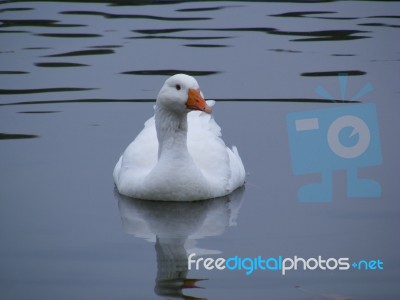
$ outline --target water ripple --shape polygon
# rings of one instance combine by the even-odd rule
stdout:
[[[367,18],[392,18],[399,19],[400,17],[400,15],[377,15],[375,16],[370,16]]]
[[[277,14],[273,14],[268,16],[279,17],[308,17],[309,15],[322,14],[332,14],[337,12],[327,11],[298,11],[294,12],[288,12]]]
[[[244,6],[234,5],[227,6],[229,5],[225,6],[220,6],[208,7],[190,8],[178,9],[175,11],[180,12],[196,12],[211,11],[215,11],[224,9],[229,8],[239,7],[243,7]]]
[[[37,110],[33,111],[21,111],[17,113],[26,114],[47,114],[58,113],[61,111],[57,111],[41,110],[39,111]]]
[[[14,30],[0,30],[0,34],[3,33],[3,34],[18,33],[29,33],[28,31]],[[0,26],[1,28],[1,24]]]
[[[333,71],[313,72],[309,72],[301,73],[301,76],[309,77],[313,77],[332,76],[338,76],[342,74],[345,74],[349,76],[359,76],[367,74],[365,73],[367,72],[356,70],[344,70],[340,71]]]
[[[94,88],[77,88],[63,87],[59,87],[61,88],[57,88],[27,89],[0,89],[0,95],[4,95],[25,94],[44,93],[57,92],[70,92],[81,91],[94,90]]]
[[[97,34],[78,33],[43,33],[39,34],[35,34],[38,36],[48,37],[61,38],[89,38],[100,37],[103,35]]]
[[[150,35],[159,34],[175,33],[180,32],[187,31],[206,30],[212,30],[214,31],[218,29],[209,29],[191,28],[170,28],[166,29],[162,28],[164,29],[143,29],[133,30],[133,32],[137,33]]]
[[[220,48],[229,47],[228,45],[214,44],[186,44],[183,46],[190,47],[207,48]]]
[[[189,36],[178,36],[152,35],[144,35],[146,36],[134,37],[129,37],[126,39],[162,39],[181,40],[212,40],[227,39],[232,38],[234,37],[226,36],[205,36],[197,37]]]
[[[3,24],[0,24],[0,28],[5,27],[18,27],[16,26],[23,27],[83,27],[88,25],[76,24],[59,24],[60,21],[56,20],[38,19],[23,19],[17,20],[11,19],[13,20],[7,19],[1,19],[0,22]]]
[[[185,70],[171,69],[168,69],[164,70],[145,70],[129,71],[120,73],[120,74],[135,75],[156,75],[169,76],[180,73],[184,73],[193,76],[205,76],[217,74],[222,72],[216,71],[199,71]]]
[[[400,28],[400,25],[393,25],[382,23],[362,23],[357,25],[361,26],[365,26],[380,27],[396,28]]]
[[[337,12],[325,11],[302,11],[300,12],[288,12],[280,14],[270,15],[268,16],[279,17],[290,17],[309,18],[321,19],[336,20],[354,20],[359,18],[353,17],[328,17],[314,16],[312,15],[327,14],[334,14]]]
[[[266,27],[240,27],[238,28],[180,28],[158,29],[146,29],[134,30],[134,32],[142,34],[152,35],[169,33],[174,33],[186,31],[201,31],[242,32],[257,32],[275,35],[300,36],[310,37],[311,38],[298,39],[290,40],[293,41],[328,41],[351,40],[366,38],[369,36],[355,36],[355,34],[368,33],[368,31],[352,30],[329,30],[307,31],[285,31],[274,28]]]
[[[59,104],[71,104],[90,103],[94,104],[103,103],[153,103],[157,100],[153,99],[111,99],[89,98],[83,99],[61,100],[49,100],[14,102],[4,103],[0,103],[0,107],[2,106],[27,105],[36,105]],[[261,103],[265,102],[267,103],[271,102],[282,103],[323,103],[328,104],[335,103],[362,103],[357,100],[351,100],[335,99],[331,100],[314,98],[239,98],[211,98],[218,102],[243,102],[247,103],[252,102]]]
[[[275,35],[300,36],[311,37],[309,38],[297,39],[293,39],[289,41],[307,41],[311,42],[320,41],[329,41],[352,40],[359,39],[368,38],[368,36],[354,36],[354,34],[365,33],[369,31],[351,30],[328,30],[306,31],[284,31],[273,28],[233,28],[229,29],[222,29],[225,31],[244,31],[263,32],[269,34]]]
[[[45,57],[64,57],[79,56],[94,55],[98,55],[113,54],[114,52],[114,50],[110,49],[98,49],[94,50],[84,50],[68,52],[57,54],[42,56]]]
[[[4,9],[0,9],[0,13],[9,12],[22,11],[26,11],[33,10],[33,8],[8,8]]]
[[[165,17],[148,15],[132,14],[114,14],[102,12],[90,11],[64,11],[59,14],[76,15],[101,16],[102,17],[110,19],[114,19],[118,18],[119,19],[145,19],[163,21],[203,21],[210,20],[213,18],[204,17],[198,18],[192,17],[188,18],[184,17]]]
[[[302,51],[293,50],[287,49],[268,49],[268,51],[276,52],[291,53],[302,53]]]
[[[74,63],[64,62],[49,62],[47,63],[35,63],[35,66],[40,67],[52,68],[54,67],[58,68],[63,67],[83,67],[90,66],[87,64]]]
[[[23,71],[12,71],[2,70],[1,72],[0,70],[0,75],[14,75],[29,74],[29,72]]]
[[[95,48],[93,49],[104,48],[102,49],[107,48],[119,48],[123,46],[121,45],[99,45],[97,46],[91,46],[88,48]]]
[[[0,140],[20,139],[26,139],[37,138],[40,136],[31,134],[26,134],[8,133],[0,133]]]

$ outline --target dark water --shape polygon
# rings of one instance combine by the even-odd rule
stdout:
[[[399,152],[400,6],[397,2],[351,1],[305,3],[243,2],[184,2],[175,4],[142,2],[138,5],[125,1],[104,3],[3,1],[0,7],[0,299],[135,299],[186,298],[182,295],[211,299],[399,299],[399,229],[400,223]],[[180,71],[196,76],[206,97],[218,100],[214,112],[215,119],[221,125],[225,143],[237,145],[248,173],[246,188],[226,198],[193,203],[157,203],[122,198],[115,193],[111,173],[117,158],[151,115],[157,92],[167,77]],[[382,185],[382,195],[376,198],[350,198],[346,196],[346,175],[344,170],[334,172],[333,201],[326,203],[302,203],[297,200],[297,189],[304,184],[320,181],[320,174],[293,176],[286,123],[286,114],[314,109],[341,107],[352,101],[376,104],[383,164],[360,169],[360,176],[374,179]],[[212,257],[330,257],[384,261],[384,270],[292,271],[283,276],[277,271],[257,271],[247,276],[244,271],[187,270],[186,256],[191,253]],[[358,99],[351,99],[368,83],[373,90]],[[348,74],[345,93],[340,88],[339,74]],[[315,92],[319,85],[332,95],[333,101]]]

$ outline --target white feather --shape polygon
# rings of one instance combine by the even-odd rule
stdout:
[[[221,138],[221,129],[210,114],[196,110],[183,115],[177,114],[177,121],[174,114],[168,113],[169,105],[176,105],[166,101],[163,97],[174,96],[185,105],[187,98],[184,93],[178,93],[171,84],[171,79],[175,79],[183,88],[198,88],[197,82],[192,77],[185,75],[176,75],[167,80],[160,92],[155,110],[159,120],[158,126],[154,116],[146,122],[144,128],[135,139],[127,148],[117,163],[114,170],[114,180],[120,193],[132,197],[153,200],[188,201],[219,197],[230,193],[244,184],[245,176],[244,167],[236,147],[229,149]],[[206,102],[210,107],[214,106],[215,101],[211,100]],[[158,138],[168,140],[160,146]],[[177,134],[175,127],[177,123],[181,124]],[[187,137],[182,132],[187,125]]]

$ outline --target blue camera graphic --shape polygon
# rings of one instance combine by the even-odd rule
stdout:
[[[382,163],[376,108],[374,104],[355,104],[332,108],[299,112],[289,113],[286,118],[288,132],[293,173],[297,175],[315,173],[321,173],[321,183],[315,183],[302,186],[298,191],[299,200],[303,202],[325,202],[332,201],[332,173],[336,170],[347,170],[347,197],[381,197],[381,187],[379,183],[370,179],[359,179],[357,173],[358,168],[374,166]]]

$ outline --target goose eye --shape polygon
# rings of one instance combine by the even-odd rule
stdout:
[[[178,84],[177,83],[175,87],[178,91],[181,90],[181,86]]]

